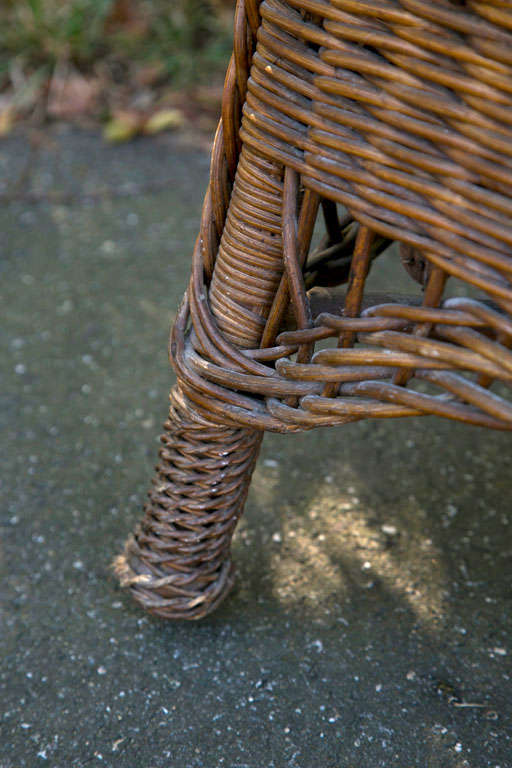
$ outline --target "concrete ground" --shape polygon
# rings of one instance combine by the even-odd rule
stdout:
[[[110,148],[88,133],[57,130],[39,137],[32,152],[22,135],[0,143],[2,355],[1,359],[0,698],[0,768],[110,766],[121,768],[504,768],[512,767],[511,436],[432,419],[368,422],[296,436],[267,436],[233,552],[239,569],[237,590],[215,615],[197,624],[168,623],[145,616],[115,582],[109,565],[138,518],[156,457],[159,425],[165,419],[172,374],[166,358],[167,330],[184,287],[208,169],[208,155],[171,136]],[[388,264],[374,278],[386,284]]]

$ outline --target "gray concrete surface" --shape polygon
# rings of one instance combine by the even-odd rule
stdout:
[[[159,426],[165,417],[172,374],[166,360],[167,329],[187,280],[189,259],[208,170],[208,157],[171,136],[110,148],[88,133],[56,130],[40,137],[31,155],[23,135],[0,143],[2,355],[1,359],[0,698],[0,768],[105,766],[139,768],[510,768],[512,764],[510,491],[511,487],[511,436],[428,419],[364,423],[292,437],[267,436],[234,551],[239,570],[237,590],[215,615],[197,624],[173,624],[146,617],[117,586],[109,566],[138,517],[155,459]],[[390,264],[384,263],[376,280],[389,281]]]

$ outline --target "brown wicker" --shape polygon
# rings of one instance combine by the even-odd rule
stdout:
[[[471,424],[503,430],[512,430],[512,248],[512,6],[503,0],[254,0],[237,0],[234,51],[227,74],[221,119],[212,151],[211,175],[193,259],[191,280],[171,336],[170,354],[178,376],[157,473],[143,520],[116,565],[122,582],[148,611],[170,618],[199,618],[215,608],[231,588],[230,540],[246,496],[264,429],[289,432],[362,419],[435,414]],[[416,299],[371,296],[364,287],[372,264],[393,240],[401,244],[395,260],[423,290]],[[471,287],[472,298],[446,298],[446,286],[455,280]],[[324,216],[326,235],[316,250],[310,247],[319,210]]]

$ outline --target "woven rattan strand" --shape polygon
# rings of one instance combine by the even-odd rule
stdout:
[[[191,280],[171,335],[170,355],[178,377],[155,478],[144,517],[115,564],[121,581],[145,609],[168,618],[199,618],[216,608],[234,583],[229,544],[244,503],[264,430],[291,432],[362,419],[434,415],[494,429],[512,430],[512,7],[497,0],[237,0],[233,55],[227,72],[221,118],[212,151],[211,174],[192,262]],[[366,289],[368,275],[381,254],[396,240],[395,261],[421,289],[420,297],[374,296]],[[318,218],[324,220],[325,236],[316,248],[310,246]],[[465,285],[471,296],[448,297],[453,282]]]

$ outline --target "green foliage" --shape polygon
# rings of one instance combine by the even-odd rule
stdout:
[[[53,65],[57,60],[70,59],[80,64],[91,61],[105,50],[104,29],[105,22],[114,0],[13,0],[6,8],[0,11],[0,48],[3,58],[10,56],[20,56],[29,63],[36,65]]]
[[[117,39],[119,49],[128,53],[132,60],[147,61],[158,61],[163,65],[168,76],[175,82],[183,83],[199,80],[213,71],[224,70],[231,50],[231,28],[223,24],[211,0],[149,0],[144,6],[149,29],[143,39],[131,38],[120,30]]]
[[[158,48],[165,53],[165,60],[169,73],[175,77],[180,77],[185,80],[192,80],[203,76],[213,69],[218,69],[220,63],[224,67],[231,50],[231,36],[223,30],[215,17],[211,14],[207,15],[204,10],[206,3],[202,0],[182,0],[179,4],[188,6],[183,14],[182,18],[167,19],[167,27],[163,25],[158,34]],[[203,6],[203,14],[199,13]],[[157,34],[155,29],[155,39]]]
[[[83,71],[92,71],[96,62],[105,59],[119,61],[129,67],[132,63],[159,62],[169,77],[181,83],[201,78],[213,69],[219,70],[224,67],[231,47],[229,26],[221,23],[216,0],[96,0],[0,0],[0,70],[5,70],[13,58],[22,62],[24,68],[52,70],[58,61],[69,61]]]

